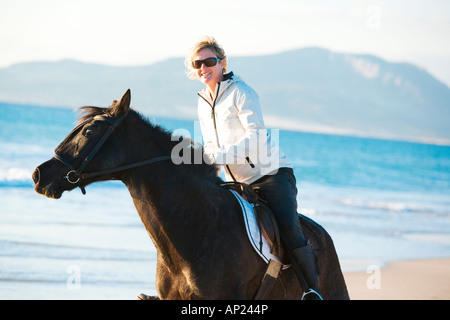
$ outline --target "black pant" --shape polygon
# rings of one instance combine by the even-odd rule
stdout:
[[[279,227],[281,240],[286,249],[290,252],[298,248],[306,245],[306,240],[303,234],[299,220],[297,210],[297,202],[296,198],[297,194],[296,180],[292,168],[280,168],[275,175],[266,175],[250,185],[259,188],[262,192],[263,198],[268,202],[269,206],[274,213],[277,222]]]

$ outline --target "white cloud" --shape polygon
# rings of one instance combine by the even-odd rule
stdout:
[[[379,71],[380,67],[378,64],[374,63],[362,58],[354,58],[349,56],[347,59],[355,70],[361,74],[366,78],[371,79],[377,78],[379,74]]]

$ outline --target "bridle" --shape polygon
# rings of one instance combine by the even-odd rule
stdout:
[[[86,120],[79,124],[55,150],[55,154],[53,158],[59,161],[71,170],[63,177],[71,184],[75,184],[79,183],[79,187],[85,196],[86,191],[81,182],[86,179],[98,176],[119,172],[143,166],[160,161],[171,159],[171,156],[162,156],[113,168],[106,169],[93,172],[83,172],[88,163],[92,160],[104,144],[114,131],[117,126],[127,117],[128,112],[119,118],[115,119],[105,116],[99,115]],[[87,123],[93,119],[105,120],[109,123],[109,127],[100,139],[84,159],[81,164],[77,169],[68,161],[58,154],[58,149],[69,140],[69,138]]]

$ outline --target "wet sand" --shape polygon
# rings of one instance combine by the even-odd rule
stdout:
[[[450,258],[444,258],[442,259],[401,261],[390,263],[384,268],[379,269],[375,267],[371,268],[366,272],[350,272],[344,274],[351,300],[450,300]]]

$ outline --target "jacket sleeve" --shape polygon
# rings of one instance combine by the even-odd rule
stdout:
[[[246,164],[253,167],[258,162],[258,154],[260,150],[266,150],[267,146],[267,131],[265,129],[262,112],[259,101],[259,98],[256,92],[245,84],[241,83],[236,91],[234,99],[235,106],[238,111],[238,116],[241,124],[244,130],[244,134],[233,144],[225,144],[214,150],[214,158],[217,164]]]

